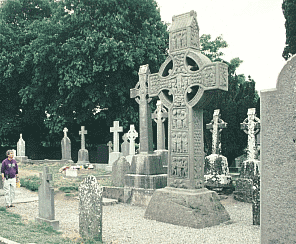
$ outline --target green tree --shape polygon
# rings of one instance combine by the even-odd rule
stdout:
[[[133,99],[130,99],[130,89],[134,87],[138,80],[137,72],[140,65],[148,63],[153,73],[165,59],[168,43],[168,37],[167,26],[161,20],[156,2],[152,0],[132,0],[122,1],[114,0],[66,1],[57,3],[48,1],[43,8],[37,1],[32,3],[32,9],[44,10],[41,18],[36,18],[34,14],[20,19],[23,9],[27,4],[27,0],[21,0],[16,2],[9,0],[11,4],[16,4],[15,11],[8,11],[8,8],[4,9],[2,23],[8,25],[10,29],[16,28],[20,29],[20,34],[24,39],[17,51],[20,56],[18,64],[17,76],[13,79],[18,81],[25,77],[24,84],[18,87],[18,92],[23,108],[23,114],[37,115],[40,128],[44,128],[43,123],[47,129],[44,134],[46,140],[59,138],[57,133],[61,133],[64,126],[77,130],[81,124],[92,128],[94,132],[102,129],[103,133],[98,138],[96,133],[90,133],[96,140],[104,142],[113,120],[118,120],[127,128],[129,123],[138,123],[138,106]],[[4,64],[2,74],[11,72]],[[9,84],[8,80],[2,80],[2,84]]]
[[[282,6],[283,13],[286,20],[285,24],[286,32],[286,45],[285,47],[282,55],[284,58],[286,60],[294,54],[296,53],[296,0],[284,0]]]

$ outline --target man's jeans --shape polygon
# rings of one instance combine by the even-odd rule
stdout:
[[[15,196],[16,180],[16,178],[12,178],[8,179],[5,179],[4,182],[4,186],[3,188],[5,192],[5,196],[6,204],[7,206],[11,206],[12,204],[13,199],[14,201]]]

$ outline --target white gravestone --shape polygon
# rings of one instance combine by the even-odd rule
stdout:
[[[66,127],[63,129],[64,135],[64,136],[62,140],[61,139],[62,156],[62,160],[65,160],[70,161],[71,164],[73,162],[71,158],[71,142],[69,138],[67,136],[68,129]]]
[[[66,169],[66,177],[77,177],[78,176],[77,171],[77,169],[75,168],[68,168],[70,169]]]
[[[130,129],[127,134],[127,137],[129,141],[130,145],[129,151],[129,155],[126,157],[128,162],[131,163],[132,159],[132,158],[135,154],[135,141],[138,136],[138,134],[136,130],[135,129],[134,125],[132,125],[134,124],[130,125]]]
[[[77,164],[79,165],[83,165],[91,163],[89,161],[89,159],[88,151],[85,147],[85,134],[87,134],[87,129],[86,131],[84,126],[81,126],[81,131],[79,133],[81,136],[81,148],[78,153],[78,160]]]
[[[122,153],[119,152],[119,132],[121,132],[123,131],[123,127],[119,126],[119,121],[114,121],[113,123],[113,127],[110,128],[110,132],[114,133],[113,134],[113,153],[112,151],[109,155],[109,159],[108,164],[105,169],[107,171],[112,171],[112,164],[122,156]]]
[[[20,138],[17,144],[17,151],[14,150],[14,156],[15,160],[17,160],[19,162],[25,162],[29,159],[27,158],[29,157],[25,156],[25,142],[22,137],[22,134],[20,134]]]

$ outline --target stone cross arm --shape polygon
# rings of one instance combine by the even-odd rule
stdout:
[[[226,91],[228,90],[228,66],[221,62],[216,62],[214,63],[208,64],[199,70],[191,73],[192,74],[186,74],[182,73],[181,75],[182,79],[182,83],[187,83],[185,88],[186,89],[192,86],[199,86],[206,90],[220,89]],[[158,73],[149,75],[149,83],[148,88],[149,96],[152,97],[158,96],[158,95],[163,89],[171,90],[176,79],[178,75],[169,76],[165,77],[161,77]]]
[[[227,128],[227,123],[225,122],[220,123],[218,125],[218,129],[223,129]],[[206,124],[206,129],[213,129],[213,123],[208,123],[210,124]]]
[[[248,124],[246,123],[240,123],[240,129],[243,130],[247,130],[248,128]],[[260,122],[255,122],[254,129],[257,130],[255,129],[260,129]]]

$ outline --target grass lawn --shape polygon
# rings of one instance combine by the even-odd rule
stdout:
[[[43,170],[43,166],[49,166],[49,170],[53,175],[53,180],[51,183],[56,192],[58,191],[62,191],[69,196],[78,196],[78,187],[80,183],[83,179],[89,175],[94,175],[97,179],[98,183],[104,186],[112,186],[111,181],[110,176],[109,178],[110,173],[103,170],[88,169],[90,170],[84,169],[78,170],[78,177],[74,178],[66,177],[64,173],[59,172],[59,169],[63,166],[72,166],[69,164],[63,164],[58,163],[52,164],[53,163],[33,164],[25,164],[19,163],[19,175],[21,182],[22,186],[34,191],[37,191],[40,183],[39,175]]]

